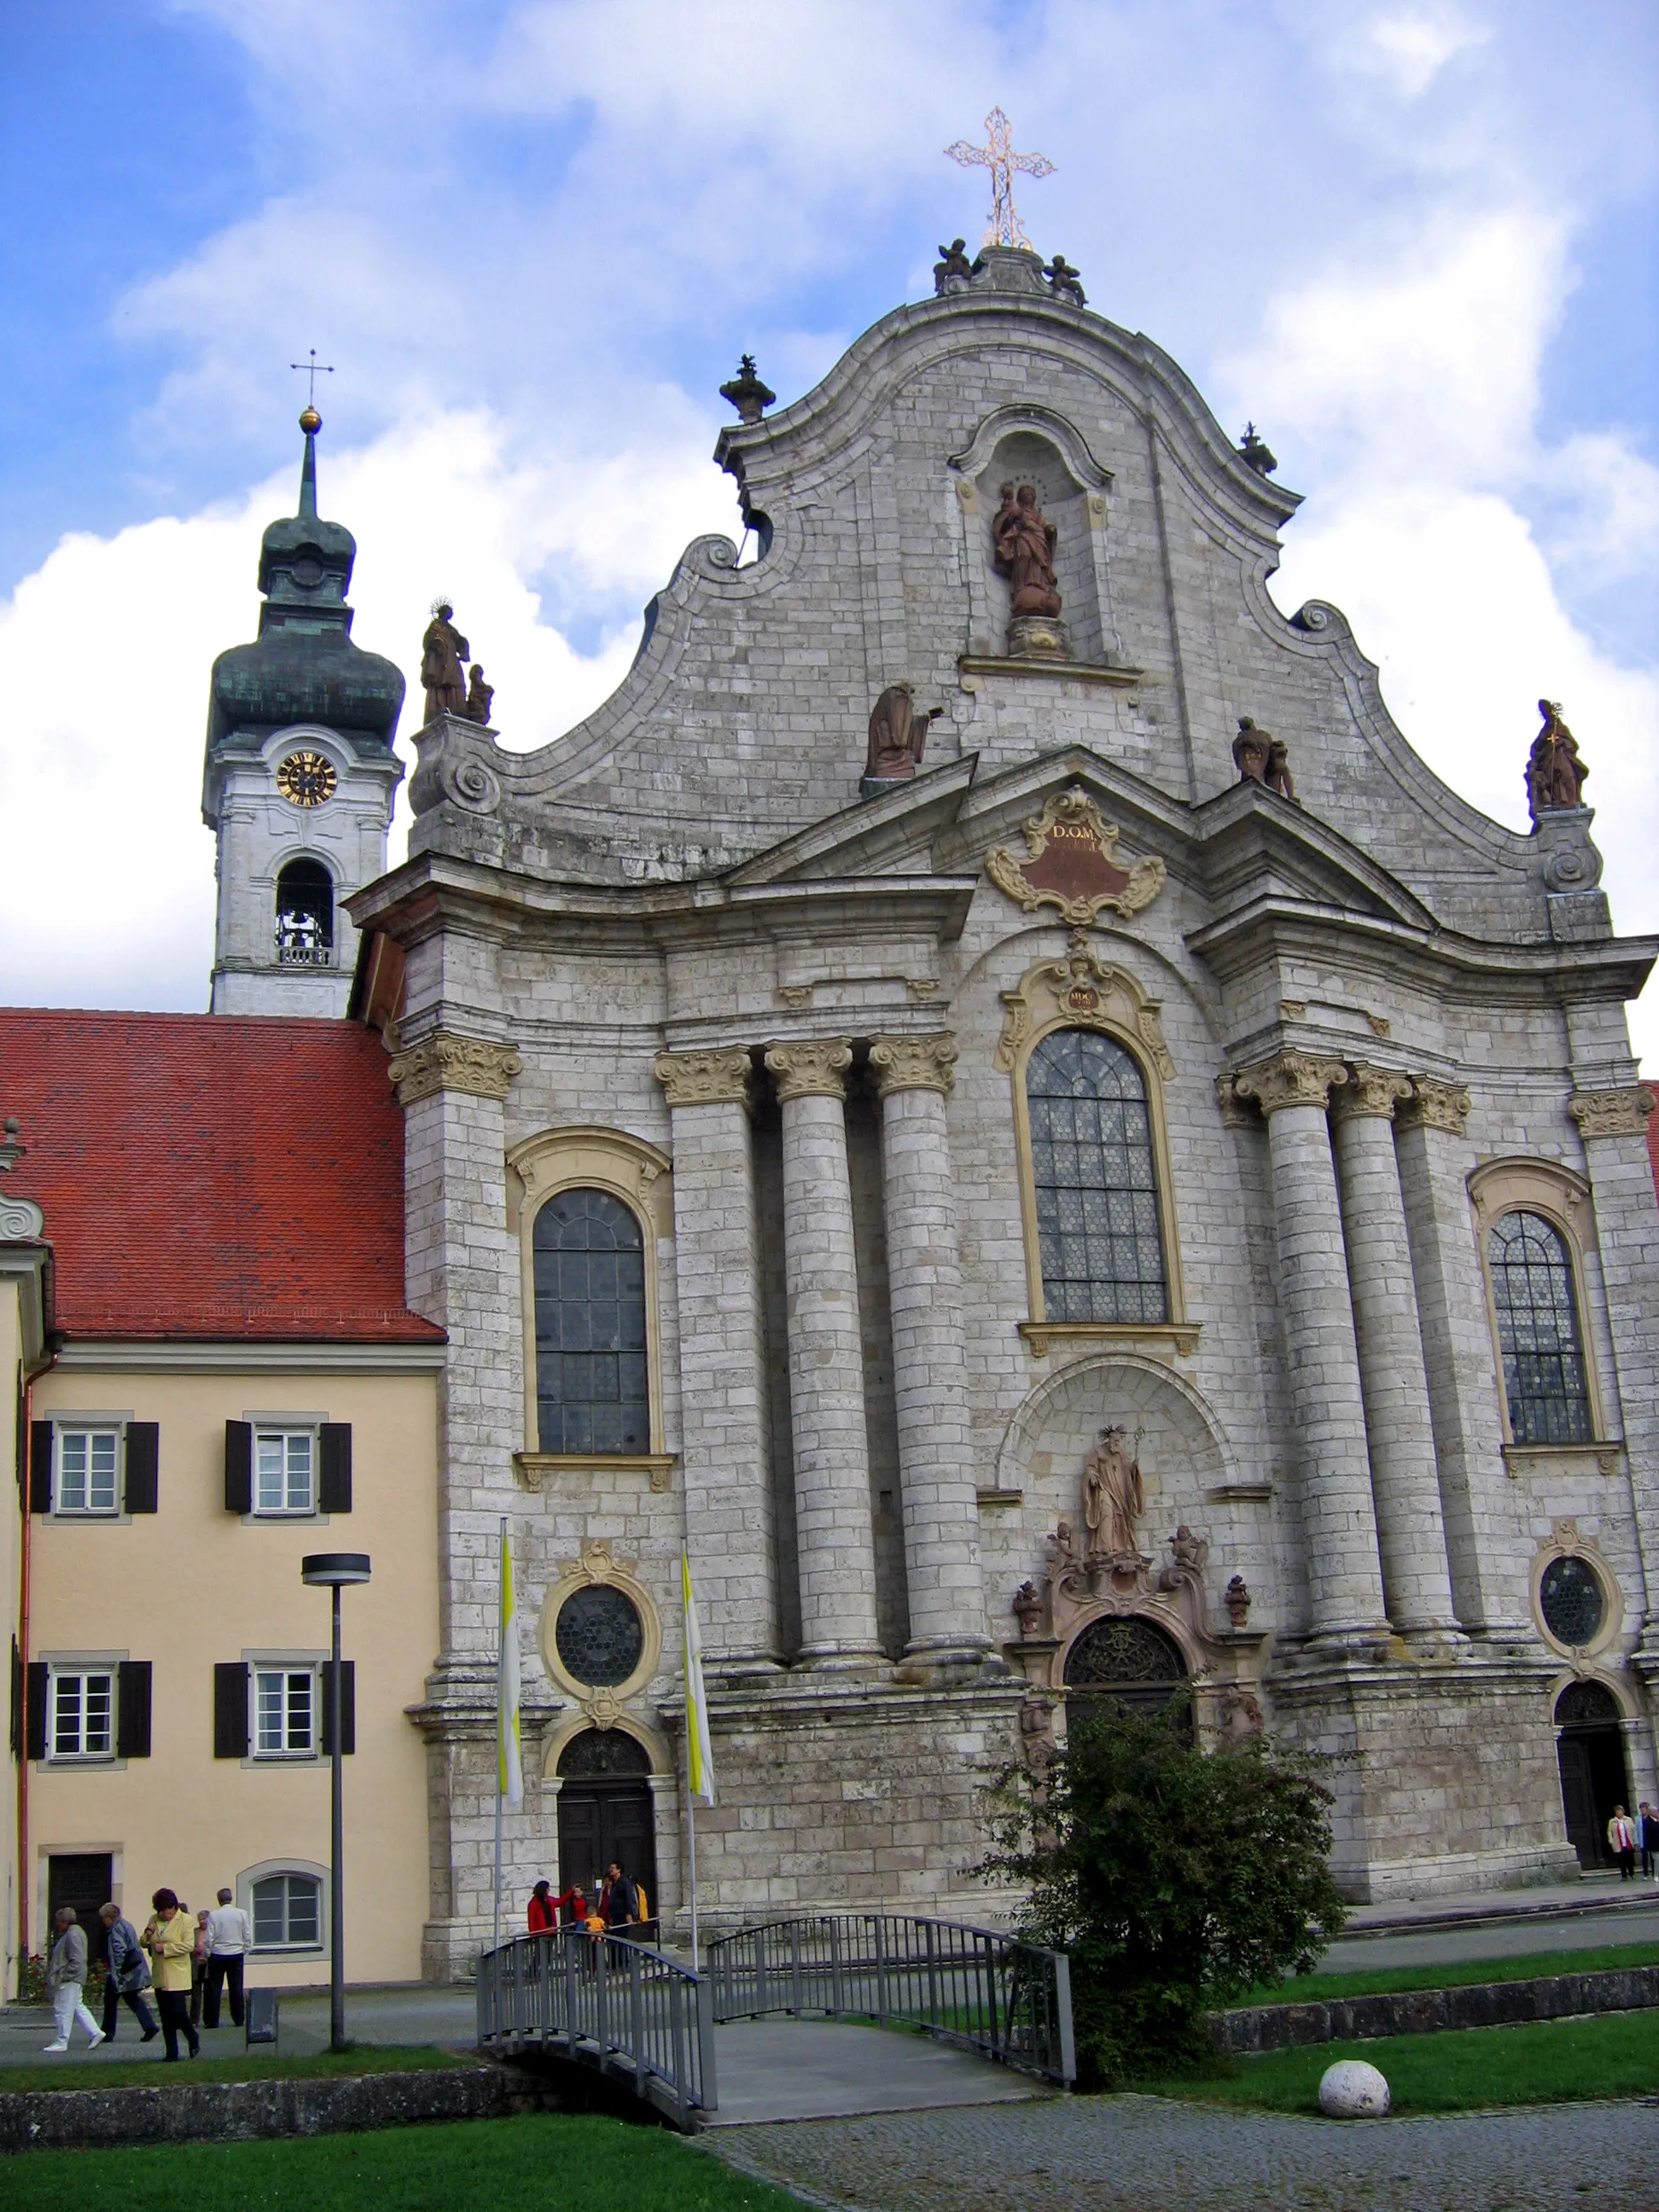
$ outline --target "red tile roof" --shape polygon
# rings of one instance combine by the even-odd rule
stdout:
[[[0,1009],[0,1117],[16,1115],[27,1154],[4,1179],[3,1193],[39,1201],[55,1257],[58,1325],[72,1338],[441,1342],[443,1332],[406,1310],[404,1271],[403,1118],[387,1079],[387,1056],[379,1035],[344,1021]]]

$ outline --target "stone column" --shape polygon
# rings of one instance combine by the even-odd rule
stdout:
[[[844,1109],[844,1079],[853,1055],[847,1040],[833,1039],[776,1045],[765,1054],[781,1109],[785,1257],[803,1662],[821,1667],[865,1668],[879,1659],[862,1348]]]
[[[1441,1640],[1455,1631],[1428,1389],[1404,1204],[1392,1128],[1396,1103],[1412,1094],[1408,1076],[1359,1063],[1333,1100],[1334,1139],[1386,1601],[1393,1626],[1408,1639]]]
[[[706,1656],[712,1665],[767,1670],[780,1663],[773,1504],[766,1442],[759,1261],[748,1096],[751,1062],[746,1048],[659,1054],[654,1066],[671,1110],[686,1540],[697,1591]]]
[[[1454,1603],[1459,1623],[1471,1635],[1501,1639],[1534,1634],[1530,1623],[1504,1602],[1505,1579],[1517,1591],[1525,1584],[1512,1571],[1514,1514],[1503,1456],[1500,1402],[1485,1279],[1468,1199],[1468,1177],[1477,1162],[1464,1130],[1471,1103],[1468,1092],[1438,1079],[1419,1076],[1396,1110],[1396,1157],[1405,1206],[1439,1478]]]
[[[423,1972],[447,1981],[463,1972],[489,1928],[495,1656],[496,1576],[499,1516],[522,1505],[511,1456],[525,1444],[520,1271],[516,1242],[506,1227],[505,1097],[522,1061],[507,1045],[434,1030],[396,1053],[388,1071],[404,1112],[405,1291],[410,1307],[448,1332],[438,1406],[439,1652],[418,1720],[427,1741],[430,1825],[440,1846],[433,1863],[432,1913],[423,1935]],[[532,1879],[518,1814],[508,1839],[512,1880]]]
[[[1287,1052],[1241,1073],[1235,1083],[1237,1095],[1256,1100],[1267,1118],[1279,1278],[1279,1301],[1285,1332],[1292,1429],[1300,1458],[1302,1510],[1312,1624],[1316,1639],[1370,1637],[1387,1627],[1358,1357],[1326,1104],[1331,1088],[1347,1081],[1344,1064]]]
[[[1646,1620],[1637,1662],[1651,1693],[1659,1679],[1659,1399],[1652,1379],[1659,1367],[1659,1207],[1646,1134],[1656,1092],[1643,1084],[1576,1091],[1567,1104],[1583,1144],[1620,1401],[1619,1411],[1646,1591]],[[1592,1345],[1585,1345],[1586,1360],[1595,1357]]]
[[[990,1648],[985,1628],[956,1210],[945,1103],[957,1054],[954,1037],[945,1034],[876,1041],[870,1050],[882,1107],[882,1151],[894,1372],[912,1656],[978,1661]]]

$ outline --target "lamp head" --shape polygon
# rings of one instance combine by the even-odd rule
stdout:
[[[310,1586],[340,1587],[368,1583],[371,1566],[369,1555],[355,1553],[329,1553],[303,1556],[301,1565],[302,1581]]]

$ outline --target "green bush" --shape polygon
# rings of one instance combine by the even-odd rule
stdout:
[[[1006,1771],[993,1790],[997,1845],[981,1870],[1030,1887],[1022,1932],[1070,1954],[1080,2087],[1216,2067],[1201,2015],[1287,1971],[1306,1972],[1342,1926],[1346,1912],[1328,1870],[1331,1793],[1321,1779],[1329,1763],[1316,1755],[1285,1753],[1258,1741],[1206,1752],[1185,1741],[1183,1705],[1150,1717],[1107,1698],[1069,1705],[1067,1745],[1037,1777],[1022,1767]]]

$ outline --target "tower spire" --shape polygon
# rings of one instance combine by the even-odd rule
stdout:
[[[322,419],[314,407],[308,404],[298,419],[305,436],[305,443],[297,514],[300,520],[318,520],[315,441]]]

